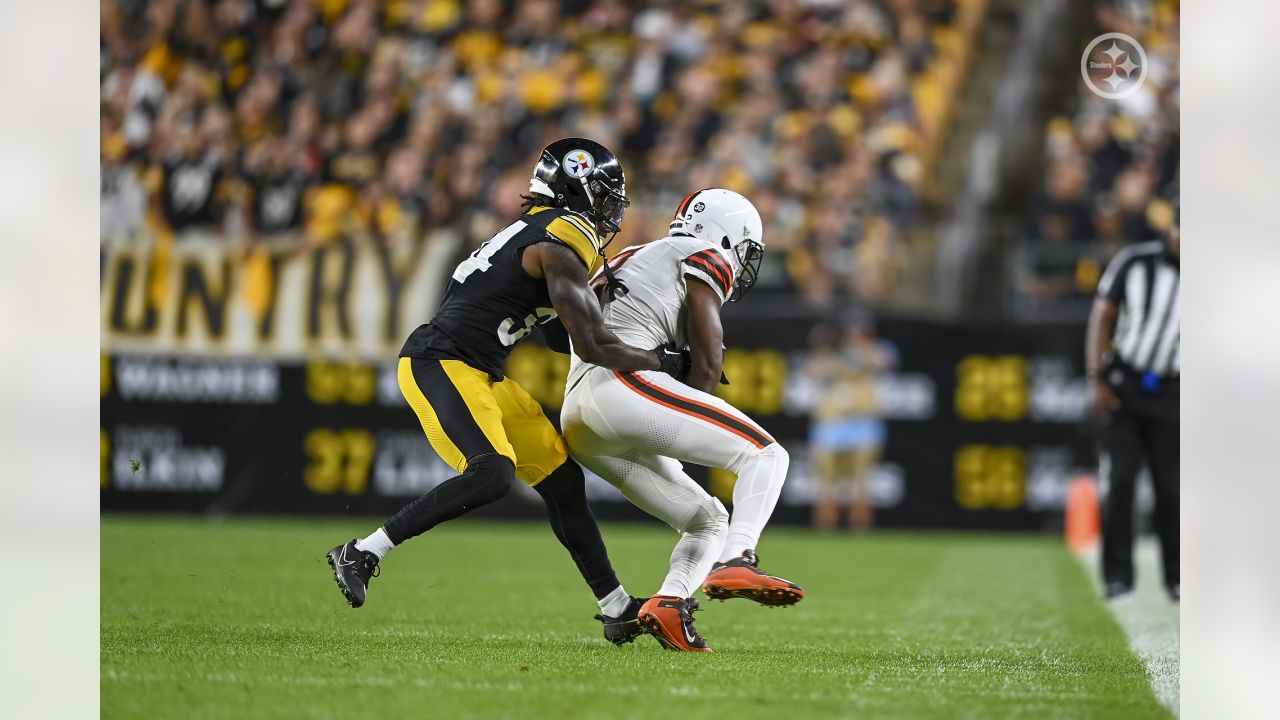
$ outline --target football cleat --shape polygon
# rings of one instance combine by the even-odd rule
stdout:
[[[639,611],[648,598],[639,598],[631,596],[628,606],[621,616],[615,617],[598,614],[593,617],[604,624],[604,637],[615,645],[620,645],[633,642],[643,631],[640,627],[637,619]]]
[[[698,608],[698,602],[691,598],[681,598],[670,596],[654,596],[644,603],[638,614],[638,624],[643,631],[652,634],[665,649],[677,651],[712,652],[695,627],[692,615]]]
[[[327,553],[326,558],[332,569],[335,581],[351,607],[358,608],[364,604],[367,587],[371,579],[378,576],[379,566],[379,558],[375,553],[358,550],[355,546],[356,540],[334,548]]]
[[[715,563],[702,588],[708,598],[722,601],[736,597],[745,598],[766,606],[791,606],[804,598],[804,589],[788,580],[762,573],[758,567],[758,561],[753,550],[746,550],[742,555],[725,562]]]

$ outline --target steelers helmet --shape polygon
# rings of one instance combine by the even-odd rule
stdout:
[[[762,220],[755,206],[741,194],[726,189],[712,188],[693,192],[681,202],[669,227],[671,234],[696,237],[715,245],[724,250],[731,260],[735,277],[734,290],[729,300],[737,301],[755,284],[765,249]]]
[[[614,153],[595,141],[583,138],[573,137],[557,140],[544,148],[530,180],[530,193],[550,199],[550,205],[564,208],[584,216],[592,221],[600,235],[611,235],[620,231],[624,214],[630,203],[625,194],[625,176],[620,162]]]

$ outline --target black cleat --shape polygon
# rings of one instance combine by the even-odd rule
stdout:
[[[604,626],[604,637],[616,646],[632,642],[643,633],[637,620],[639,611],[648,598],[639,598],[631,596],[629,604],[621,616],[613,617],[600,614],[594,615],[595,619],[601,621]]]
[[[1120,581],[1110,581],[1105,584],[1104,591],[1104,599],[1111,602],[1127,602],[1133,599],[1133,588],[1131,584]]]
[[[326,558],[333,571],[334,579],[342,593],[352,608],[359,608],[364,604],[367,587],[372,577],[378,577],[379,559],[375,553],[358,550],[355,546],[356,540],[334,548],[327,553]]]

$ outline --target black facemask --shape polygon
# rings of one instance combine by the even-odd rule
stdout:
[[[611,234],[619,232],[626,210],[630,205],[630,201],[623,195],[599,182],[592,180],[591,189],[598,197],[595,208],[596,220],[599,226],[598,230],[603,234]]]
[[[741,270],[735,283],[735,289],[729,301],[739,301],[758,279],[759,269],[764,253],[764,248],[760,243],[748,240],[741,243],[734,249],[738,258]]]

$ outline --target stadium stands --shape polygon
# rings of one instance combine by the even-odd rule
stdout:
[[[1177,0],[1129,3],[1099,2],[1094,10],[1098,33],[1122,32],[1141,41],[1150,64],[1144,84],[1135,94],[1120,100],[1102,99],[1080,82],[1077,97],[1046,125],[1044,173],[1036,197],[1028,212],[1014,285],[1024,305],[1073,307],[1088,300],[1108,259],[1124,244],[1149,240],[1173,221],[1179,190],[1179,16]]]
[[[887,296],[904,261],[903,230],[917,218],[921,191],[953,110],[984,0],[641,2],[614,0],[386,0],[103,0],[101,18],[102,231],[104,238],[152,233],[165,244],[192,227],[213,228],[248,247],[265,236],[295,233],[301,246],[348,241],[429,241],[433,229],[450,228],[477,244],[517,211],[536,149],[557,135],[580,134],[598,138],[624,156],[635,203],[619,246],[662,236],[671,210],[690,189],[718,185],[749,193],[764,214],[771,252],[760,287],[801,293],[811,306],[826,307],[853,298],[876,303]]]

